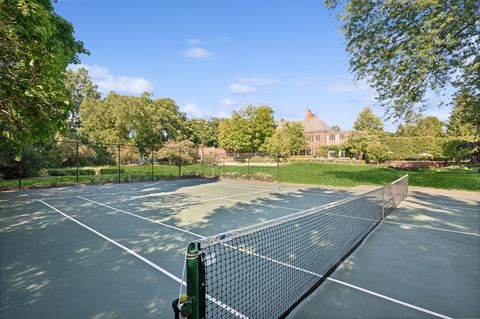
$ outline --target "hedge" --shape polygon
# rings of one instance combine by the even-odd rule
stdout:
[[[62,168],[58,169],[47,169],[48,174],[52,176],[72,176],[77,175],[77,169],[75,168]],[[83,168],[78,170],[78,174],[81,175],[95,175],[96,173],[94,169],[83,169]]]
[[[126,172],[125,171],[123,168],[120,168],[120,170],[117,168],[102,168],[99,170],[99,174],[104,175],[113,174],[117,174],[119,170],[121,174]]]

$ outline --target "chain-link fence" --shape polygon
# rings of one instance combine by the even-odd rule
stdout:
[[[11,152],[3,152],[0,156],[0,188],[5,189],[28,187],[66,185],[92,183],[114,183],[136,181],[153,181],[171,179],[201,177],[221,177],[239,179],[251,179],[265,181],[280,181],[280,160],[271,156],[267,153],[229,153],[222,149],[214,148],[197,147],[187,143],[170,143],[166,145],[154,145],[141,147],[129,144],[117,144],[95,143],[75,141],[56,141],[49,143],[40,143],[23,146],[18,155]]]

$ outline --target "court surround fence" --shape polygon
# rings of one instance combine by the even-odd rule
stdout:
[[[141,147],[131,144],[116,144],[75,141],[54,141],[50,143],[40,143],[26,147],[21,150],[21,156],[15,157],[10,154],[3,153],[0,160],[0,189],[94,183],[116,183],[134,181],[153,181],[171,179],[203,177],[222,177],[241,179],[252,179],[266,181],[280,181],[280,163],[281,159],[271,156],[267,153],[228,153],[221,149],[215,148],[198,147],[188,142],[182,142],[166,145],[153,145]],[[269,166],[269,173],[262,172],[260,166]]]

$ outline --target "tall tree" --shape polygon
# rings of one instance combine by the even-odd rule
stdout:
[[[448,134],[454,136],[476,136],[480,137],[480,97],[473,97],[467,91],[463,91],[456,95],[455,103],[449,121],[447,131]]]
[[[383,131],[384,126],[382,121],[381,118],[375,115],[370,107],[366,107],[361,111],[360,112],[356,121],[355,121],[353,126],[355,130],[360,131],[366,130],[377,131]]]
[[[231,119],[225,119],[220,122],[219,127],[219,140],[220,146],[228,150],[243,152],[254,152],[259,150],[264,144],[267,138],[271,136],[275,130],[275,124],[273,116],[273,110],[267,106],[260,106],[256,107],[252,106],[247,106],[238,111],[233,112]]]
[[[443,134],[442,130],[443,124],[438,118],[434,116],[430,116],[426,117],[418,116],[404,124],[400,124],[397,128],[397,135],[409,137],[440,136]]]
[[[182,126],[186,119],[173,100],[165,98],[152,100],[149,94],[145,93],[139,97],[119,95],[111,92],[104,100],[86,100],[81,104],[80,113],[81,126],[80,131],[91,140],[106,143],[135,143],[142,153],[147,150],[154,144],[162,144],[169,140],[174,139],[180,136],[183,128]]]
[[[200,118],[195,118],[193,119],[188,119],[185,124],[185,138],[191,141],[196,145],[201,145],[209,147],[218,147],[218,130],[220,119],[216,118],[212,118],[208,120]]]
[[[422,0],[414,1],[394,0],[388,1],[366,0],[323,0],[328,8],[336,8],[340,3],[344,3],[344,12],[340,15],[347,44],[346,48],[350,55],[350,68],[356,73],[356,79],[366,79],[376,91],[379,102],[387,107],[388,114],[395,118],[403,118],[413,111],[425,108],[422,102],[429,91],[444,93],[451,85],[459,91],[464,90],[477,99],[480,95],[480,87],[479,83],[480,71],[479,37],[480,31],[479,14],[480,0]]]
[[[275,132],[271,137],[267,138],[265,145],[265,150],[274,156],[283,157],[289,156],[293,152],[298,151],[302,151],[306,149],[308,145],[307,140],[304,129],[301,123],[297,122],[286,122],[284,126],[277,128]]]
[[[0,2],[0,122],[2,144],[19,145],[53,136],[53,134],[64,126],[73,107],[69,102],[68,94],[65,85],[65,71],[68,64],[79,62],[78,55],[82,53],[88,53],[81,42],[75,39],[72,25],[54,12],[52,2],[48,0],[5,0]]]
[[[80,68],[77,70],[67,69],[66,74],[65,85],[67,89],[72,107],[69,118],[69,128],[71,133],[75,133],[80,126],[79,112],[81,103],[86,100],[96,100],[100,99],[101,95],[98,91],[98,85],[93,84],[86,68]]]

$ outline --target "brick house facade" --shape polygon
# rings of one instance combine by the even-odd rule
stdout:
[[[306,113],[305,120],[300,122],[304,128],[308,143],[308,148],[305,152],[309,154],[315,155],[320,147],[332,145],[340,145],[345,143],[351,135],[351,131],[346,131],[340,130],[339,126],[330,126],[323,121],[318,118],[308,107]],[[279,124],[282,127],[284,120],[281,120]],[[337,155],[342,157],[343,153]]]

